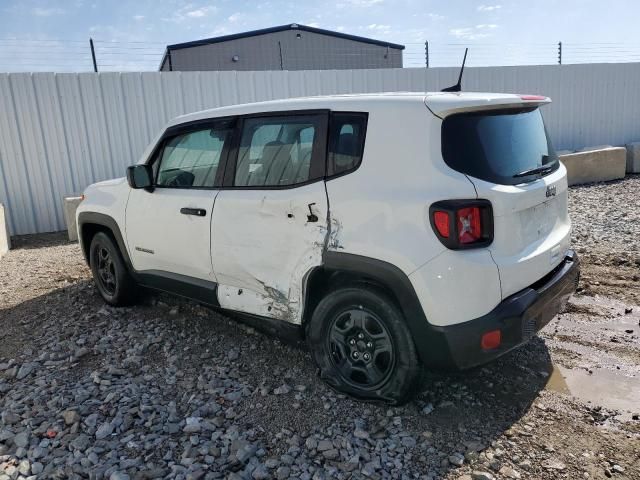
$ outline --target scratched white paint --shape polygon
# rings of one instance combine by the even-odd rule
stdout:
[[[125,166],[136,162],[147,145],[169,119],[182,114],[208,108],[264,100],[314,95],[392,91],[433,91],[456,82],[458,68],[319,71],[86,73],[74,74],[34,73],[0,74],[0,202],[6,205],[11,235],[64,229],[62,197],[79,193],[90,183],[124,175]],[[640,63],[469,68],[465,70],[463,85],[466,91],[538,93],[551,97],[554,103],[544,109],[550,136],[559,149],[572,149],[601,144],[619,145],[640,139],[638,124],[640,118]]]
[[[221,307],[301,324],[304,299],[302,288],[304,276],[315,267],[322,265],[322,255],[326,243],[328,207],[324,182],[316,182],[293,189],[273,190],[221,190],[217,197],[212,220],[212,240],[211,255],[219,285],[218,298]],[[309,204],[318,218],[318,222],[308,222]]]

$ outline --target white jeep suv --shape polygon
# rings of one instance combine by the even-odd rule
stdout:
[[[76,214],[81,245],[103,299],[112,306],[133,302],[137,285],[169,292],[224,310],[236,312],[264,327],[305,337],[324,380],[336,389],[361,399],[400,403],[407,401],[420,385],[423,370],[438,367],[469,368],[486,362],[526,342],[556,315],[576,287],[579,275],[579,258],[569,249],[570,221],[568,216],[566,171],[551,146],[539,108],[550,99],[531,95],[460,93],[399,93],[314,97],[232,106],[181,116],[170,123],[123,178],[90,185]]]

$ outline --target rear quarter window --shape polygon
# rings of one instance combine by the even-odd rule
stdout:
[[[327,175],[330,177],[345,174],[354,170],[361,164],[365,141],[368,114],[364,113],[338,112],[333,112],[331,115],[329,129],[329,153],[327,159]]]

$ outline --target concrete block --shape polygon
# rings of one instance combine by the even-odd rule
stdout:
[[[0,203],[0,259],[8,252],[11,247],[11,243],[9,234],[7,217],[4,205]]]
[[[624,178],[626,167],[626,149],[623,147],[608,147],[598,150],[589,150],[563,155],[559,157],[567,169],[569,185],[574,185],[614,180]]]
[[[79,205],[83,198],[79,196],[65,196],[63,204],[65,221],[68,233],[68,237],[70,241],[78,241],[78,235],[76,219],[76,211]]]
[[[640,173],[640,142],[634,142],[626,145],[627,152],[626,163],[626,173]]]
[[[586,147],[576,150],[578,152],[586,152],[600,150],[611,148],[612,148],[612,145],[597,145],[599,146]]]

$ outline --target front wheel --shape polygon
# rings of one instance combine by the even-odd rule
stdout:
[[[421,380],[421,368],[413,341],[401,313],[393,301],[383,293],[372,289],[360,287],[350,287],[331,292],[319,303],[307,327],[307,340],[323,380],[335,389],[362,400],[378,401],[395,405],[405,403],[415,394]]]
[[[92,239],[90,246],[90,265],[95,283],[100,294],[107,303],[114,306],[122,306],[131,304],[135,300],[136,294],[136,285],[125,264],[118,248],[110,236],[103,232],[98,232]]]

